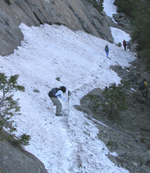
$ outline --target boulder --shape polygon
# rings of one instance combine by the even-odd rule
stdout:
[[[36,157],[29,153],[23,150],[24,149],[20,150],[20,149],[13,146],[9,143],[7,141],[3,140],[4,141],[0,141],[0,173],[36,173],[47,173],[47,171],[44,166],[42,162],[39,161]]]

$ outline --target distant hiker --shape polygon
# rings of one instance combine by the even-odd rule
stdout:
[[[143,81],[141,81],[139,85],[139,89],[143,96],[147,98],[148,90],[147,82],[146,79],[143,79]]]
[[[131,43],[129,41],[127,44],[127,48],[129,51],[130,53],[131,49]]]
[[[107,58],[108,58],[109,52],[109,48],[107,44],[105,47],[105,50]]]
[[[137,44],[136,49],[138,58],[141,58],[140,51],[143,49],[138,45]]]
[[[62,112],[61,114],[62,109],[62,105],[59,99],[61,99],[61,98],[68,102],[68,99],[64,97],[63,98],[63,93],[67,92],[66,91],[66,87],[62,86],[59,88],[52,88],[50,92],[48,94],[51,100],[56,107],[56,114],[54,115],[58,116],[62,116]]]
[[[123,40],[124,51],[125,49],[126,51],[126,48],[127,44],[125,40]]]

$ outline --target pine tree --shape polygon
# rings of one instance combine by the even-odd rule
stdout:
[[[127,16],[131,17],[131,23],[133,27],[133,30],[131,35],[132,41],[136,43],[137,45],[137,49],[139,57],[144,57],[150,64],[150,56],[149,58],[150,52],[150,17],[149,19],[150,13],[150,1],[148,0],[115,0],[115,3],[114,3],[118,8],[118,12],[124,12]]]
[[[10,134],[15,130],[15,125],[13,125],[13,121],[11,119],[13,115],[19,114],[20,108],[18,104],[18,100],[14,100],[13,98],[14,94],[12,94],[16,91],[25,91],[25,88],[22,86],[17,84],[18,75],[13,75],[8,78],[4,73],[0,73],[0,138],[1,140],[6,139],[11,140],[11,142],[13,137],[14,139],[14,135]],[[21,137],[16,139],[18,140],[12,140],[19,144],[28,144],[28,142],[30,138],[30,136],[24,134],[20,136]],[[5,131],[9,132],[8,133],[7,136]]]
[[[133,41],[137,43],[138,45],[138,51],[141,51],[141,54],[150,61],[150,56],[149,58],[150,50],[150,20],[149,15],[150,17],[150,2],[147,0],[141,1],[143,2],[138,3],[136,9],[134,11],[134,20],[132,22],[133,25],[135,26],[133,32],[131,36]]]
[[[115,0],[114,5],[118,6],[117,7],[117,12],[122,12],[126,14],[127,16],[132,17],[133,17],[133,14],[132,13],[136,5],[136,3],[140,0],[120,0],[122,1],[118,0]]]
[[[110,88],[106,87],[105,88],[102,94],[107,101],[106,101],[103,103],[102,104],[103,109],[101,110],[107,115],[109,116],[107,117],[114,119],[119,118],[120,112],[126,109],[127,105],[127,103],[125,93],[123,87],[123,85],[121,84],[118,86],[117,87],[115,83],[112,84],[108,87]]]
[[[104,0],[89,0],[89,1],[93,6],[94,7],[100,12],[103,11],[103,4]]]

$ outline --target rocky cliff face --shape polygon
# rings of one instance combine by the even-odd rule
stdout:
[[[47,171],[44,166],[36,157],[29,153],[23,150],[21,150],[13,146],[9,143],[6,141],[0,141],[0,173],[47,173]]]
[[[20,42],[23,38],[23,36],[18,26],[19,26],[21,22],[29,26],[38,26],[45,23],[50,24],[62,24],[73,30],[82,30],[101,38],[105,39],[112,42],[113,40],[110,29],[105,18],[104,12],[100,14],[87,0],[29,0],[11,0],[11,4],[9,5],[3,0],[1,0],[0,5],[0,55],[6,55],[11,54],[16,47],[20,44]]]

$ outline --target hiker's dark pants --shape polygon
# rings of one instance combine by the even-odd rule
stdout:
[[[56,107],[56,114],[59,115],[60,115],[60,114],[62,110],[62,105],[60,101],[57,97],[51,97],[51,100]]]
[[[109,52],[110,51],[105,51],[106,53],[107,58],[108,58]]]
[[[142,95],[145,97],[147,97],[148,92],[146,88],[142,90]]]

